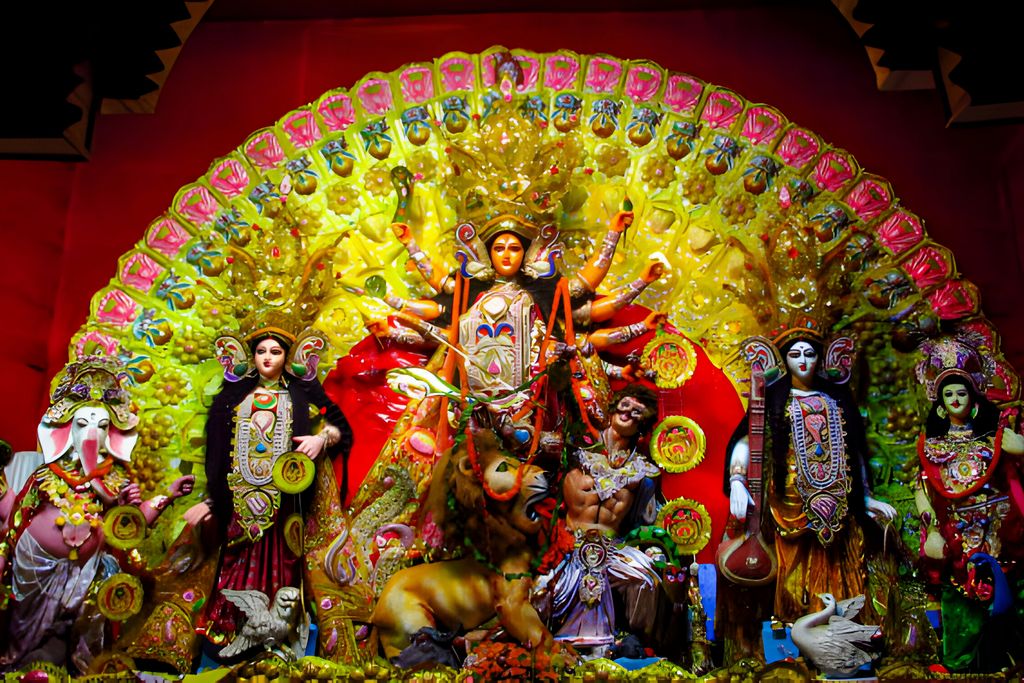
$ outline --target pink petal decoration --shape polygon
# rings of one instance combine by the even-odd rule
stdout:
[[[566,55],[550,55],[545,62],[545,75],[544,84],[548,89],[557,90],[573,89],[580,68],[580,62],[576,59]]]
[[[382,115],[388,112],[392,108],[393,100],[389,82],[382,79],[369,79],[359,87],[358,96],[365,109],[370,113],[376,115]]]
[[[622,67],[620,63],[614,60],[606,58],[595,57],[590,60],[585,83],[588,88],[598,93],[610,93],[614,91],[619,81],[622,71]]]
[[[102,355],[111,356],[116,355],[118,348],[118,341],[112,337],[101,333],[97,331],[93,330],[83,335],[79,339],[75,346],[78,357],[82,357],[86,355],[98,355],[93,350],[90,354],[87,349],[91,345],[95,345],[104,351]]]
[[[752,107],[746,114],[741,134],[748,139],[755,145],[765,145],[772,141],[781,128],[782,124],[782,117],[771,109],[764,107]]]
[[[523,85],[516,89],[520,92],[529,92],[535,89],[538,81],[540,69],[540,63],[537,58],[521,55],[515,57],[523,73]]]
[[[668,79],[666,90],[663,99],[664,104],[676,113],[692,113],[698,103],[703,90],[703,83],[697,79],[684,74],[672,74]]]
[[[739,97],[731,93],[716,91],[709,96],[700,118],[713,128],[718,129],[729,128],[739,115],[742,110],[743,104]]]
[[[248,185],[249,179],[244,166],[238,161],[234,159],[225,159],[216,166],[208,176],[211,185],[227,199],[231,199],[242,194]]]
[[[220,207],[218,203],[206,188],[202,186],[194,186],[183,194],[177,205],[178,212],[184,216],[196,226],[204,225],[212,220]]]
[[[960,280],[955,280],[946,283],[931,294],[927,298],[933,310],[938,314],[941,319],[950,320],[961,318],[976,313],[978,305],[978,297],[976,289],[970,283]]]
[[[914,216],[901,210],[893,213],[881,224],[877,231],[878,240],[893,253],[898,255],[908,250],[920,242],[925,234],[920,221]]]
[[[637,102],[645,102],[651,100],[656,94],[661,84],[662,76],[661,72],[653,67],[642,65],[634,65],[627,74],[625,89],[626,95]]]
[[[913,253],[900,265],[914,280],[919,289],[929,288],[940,283],[950,275],[952,269],[950,256],[943,250],[930,246],[925,246]]]
[[[788,131],[777,148],[776,152],[786,165],[795,168],[801,168],[814,158],[818,154],[820,147],[816,137],[802,129],[793,128]]]
[[[891,198],[889,190],[881,183],[868,179],[864,179],[848,194],[844,200],[857,214],[864,221],[868,221],[879,215],[891,205]]]
[[[463,91],[472,90],[474,77],[474,66],[472,61],[466,58],[458,57],[453,57],[444,61],[439,67],[441,78],[445,91]]]
[[[131,323],[137,316],[138,305],[127,293],[116,289],[107,292],[102,298],[97,308],[97,317],[101,322],[123,327]]]
[[[434,97],[433,75],[430,68],[419,66],[414,66],[403,71],[399,77],[403,99],[409,104],[419,104]]]
[[[166,217],[152,224],[146,234],[146,244],[153,249],[170,258],[175,258],[181,248],[188,240],[190,235],[174,218]]]
[[[995,349],[997,346],[998,335],[988,322],[981,320],[969,321],[958,325],[958,331],[965,331],[977,336],[981,339],[980,343],[976,345],[980,348]]]
[[[273,132],[265,131],[252,139],[245,148],[245,153],[260,169],[265,170],[272,168],[284,159],[284,154],[279,142]]]
[[[494,63],[497,59],[500,52],[493,52],[481,58],[481,77],[482,83],[486,88],[495,85],[497,76],[497,70]]]
[[[1016,400],[1020,392],[1020,386],[1019,379],[1014,370],[1006,364],[998,360],[994,362],[993,372],[996,378],[990,384],[986,390],[986,395],[990,400],[1000,402],[1007,402]]]
[[[148,292],[154,281],[166,270],[146,254],[137,252],[126,260],[121,270],[119,278],[121,282],[142,292]]]
[[[854,176],[852,165],[846,157],[833,150],[825,153],[819,160],[814,172],[814,180],[819,187],[825,190],[835,192]]]
[[[330,131],[342,131],[352,124],[356,118],[351,99],[347,94],[337,93],[323,99],[318,106],[318,110],[325,124]]]
[[[323,136],[317,125],[311,111],[299,110],[288,115],[282,122],[282,127],[294,146],[301,149],[306,149]]]

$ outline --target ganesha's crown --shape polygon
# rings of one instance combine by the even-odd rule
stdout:
[[[58,425],[67,423],[78,408],[91,405],[102,406],[108,410],[111,420],[119,429],[130,429],[137,425],[138,418],[134,411],[130,395],[125,385],[130,381],[120,360],[112,357],[87,356],[74,362],[68,363],[52,382],[50,405],[42,419],[45,424]]]

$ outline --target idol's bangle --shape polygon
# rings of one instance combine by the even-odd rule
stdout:
[[[340,431],[332,425],[327,425],[316,435],[323,440],[324,448],[329,448],[336,444],[340,439]]]
[[[159,512],[164,510],[167,506],[171,499],[165,495],[159,495],[150,500],[150,504],[153,509]]]

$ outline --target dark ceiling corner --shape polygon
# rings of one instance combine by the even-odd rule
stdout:
[[[1022,14],[1019,3],[1000,0],[976,0],[970,3],[950,0],[831,0],[858,35],[874,69],[880,90],[938,89],[946,104],[948,125],[1006,122],[1024,119],[1024,79],[1021,75],[1024,64],[1019,36]]]
[[[98,113],[153,112],[162,86],[181,48],[213,0],[146,0],[138,2],[110,3],[70,3],[57,10],[50,3],[24,3],[5,20],[8,35],[16,37],[0,45],[0,53],[9,73],[4,88],[6,106],[0,110],[0,158],[82,160],[89,157],[93,121]]]
[[[59,7],[39,1],[16,4],[5,16],[6,35],[14,37],[0,43],[0,54],[7,69],[4,87],[5,108],[0,109],[0,158],[85,160],[89,157],[93,121],[98,114],[154,112],[161,89],[185,41],[203,16],[209,21],[254,21],[454,14],[482,12],[567,12],[692,10],[795,5],[808,0],[688,0],[682,3],[665,0],[568,0],[555,6],[548,0],[497,0],[485,5],[476,0],[437,0],[427,8],[413,0],[395,0],[382,4],[320,0],[285,2],[278,0],[141,0],[64,3]],[[945,99],[949,124],[996,122],[1024,118],[1024,78],[1020,76],[1024,51],[1020,50],[1018,3],[1001,0],[976,0],[970,3],[947,0],[831,0],[859,37],[883,90],[938,88]]]

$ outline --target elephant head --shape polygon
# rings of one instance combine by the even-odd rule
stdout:
[[[123,430],[112,423],[107,409],[100,405],[83,405],[73,412],[70,419],[62,424],[50,424],[44,419],[37,431],[39,441],[46,463],[53,463],[68,454],[74,460],[80,460],[84,473],[91,474],[108,455],[128,463],[139,434],[133,429]]]

